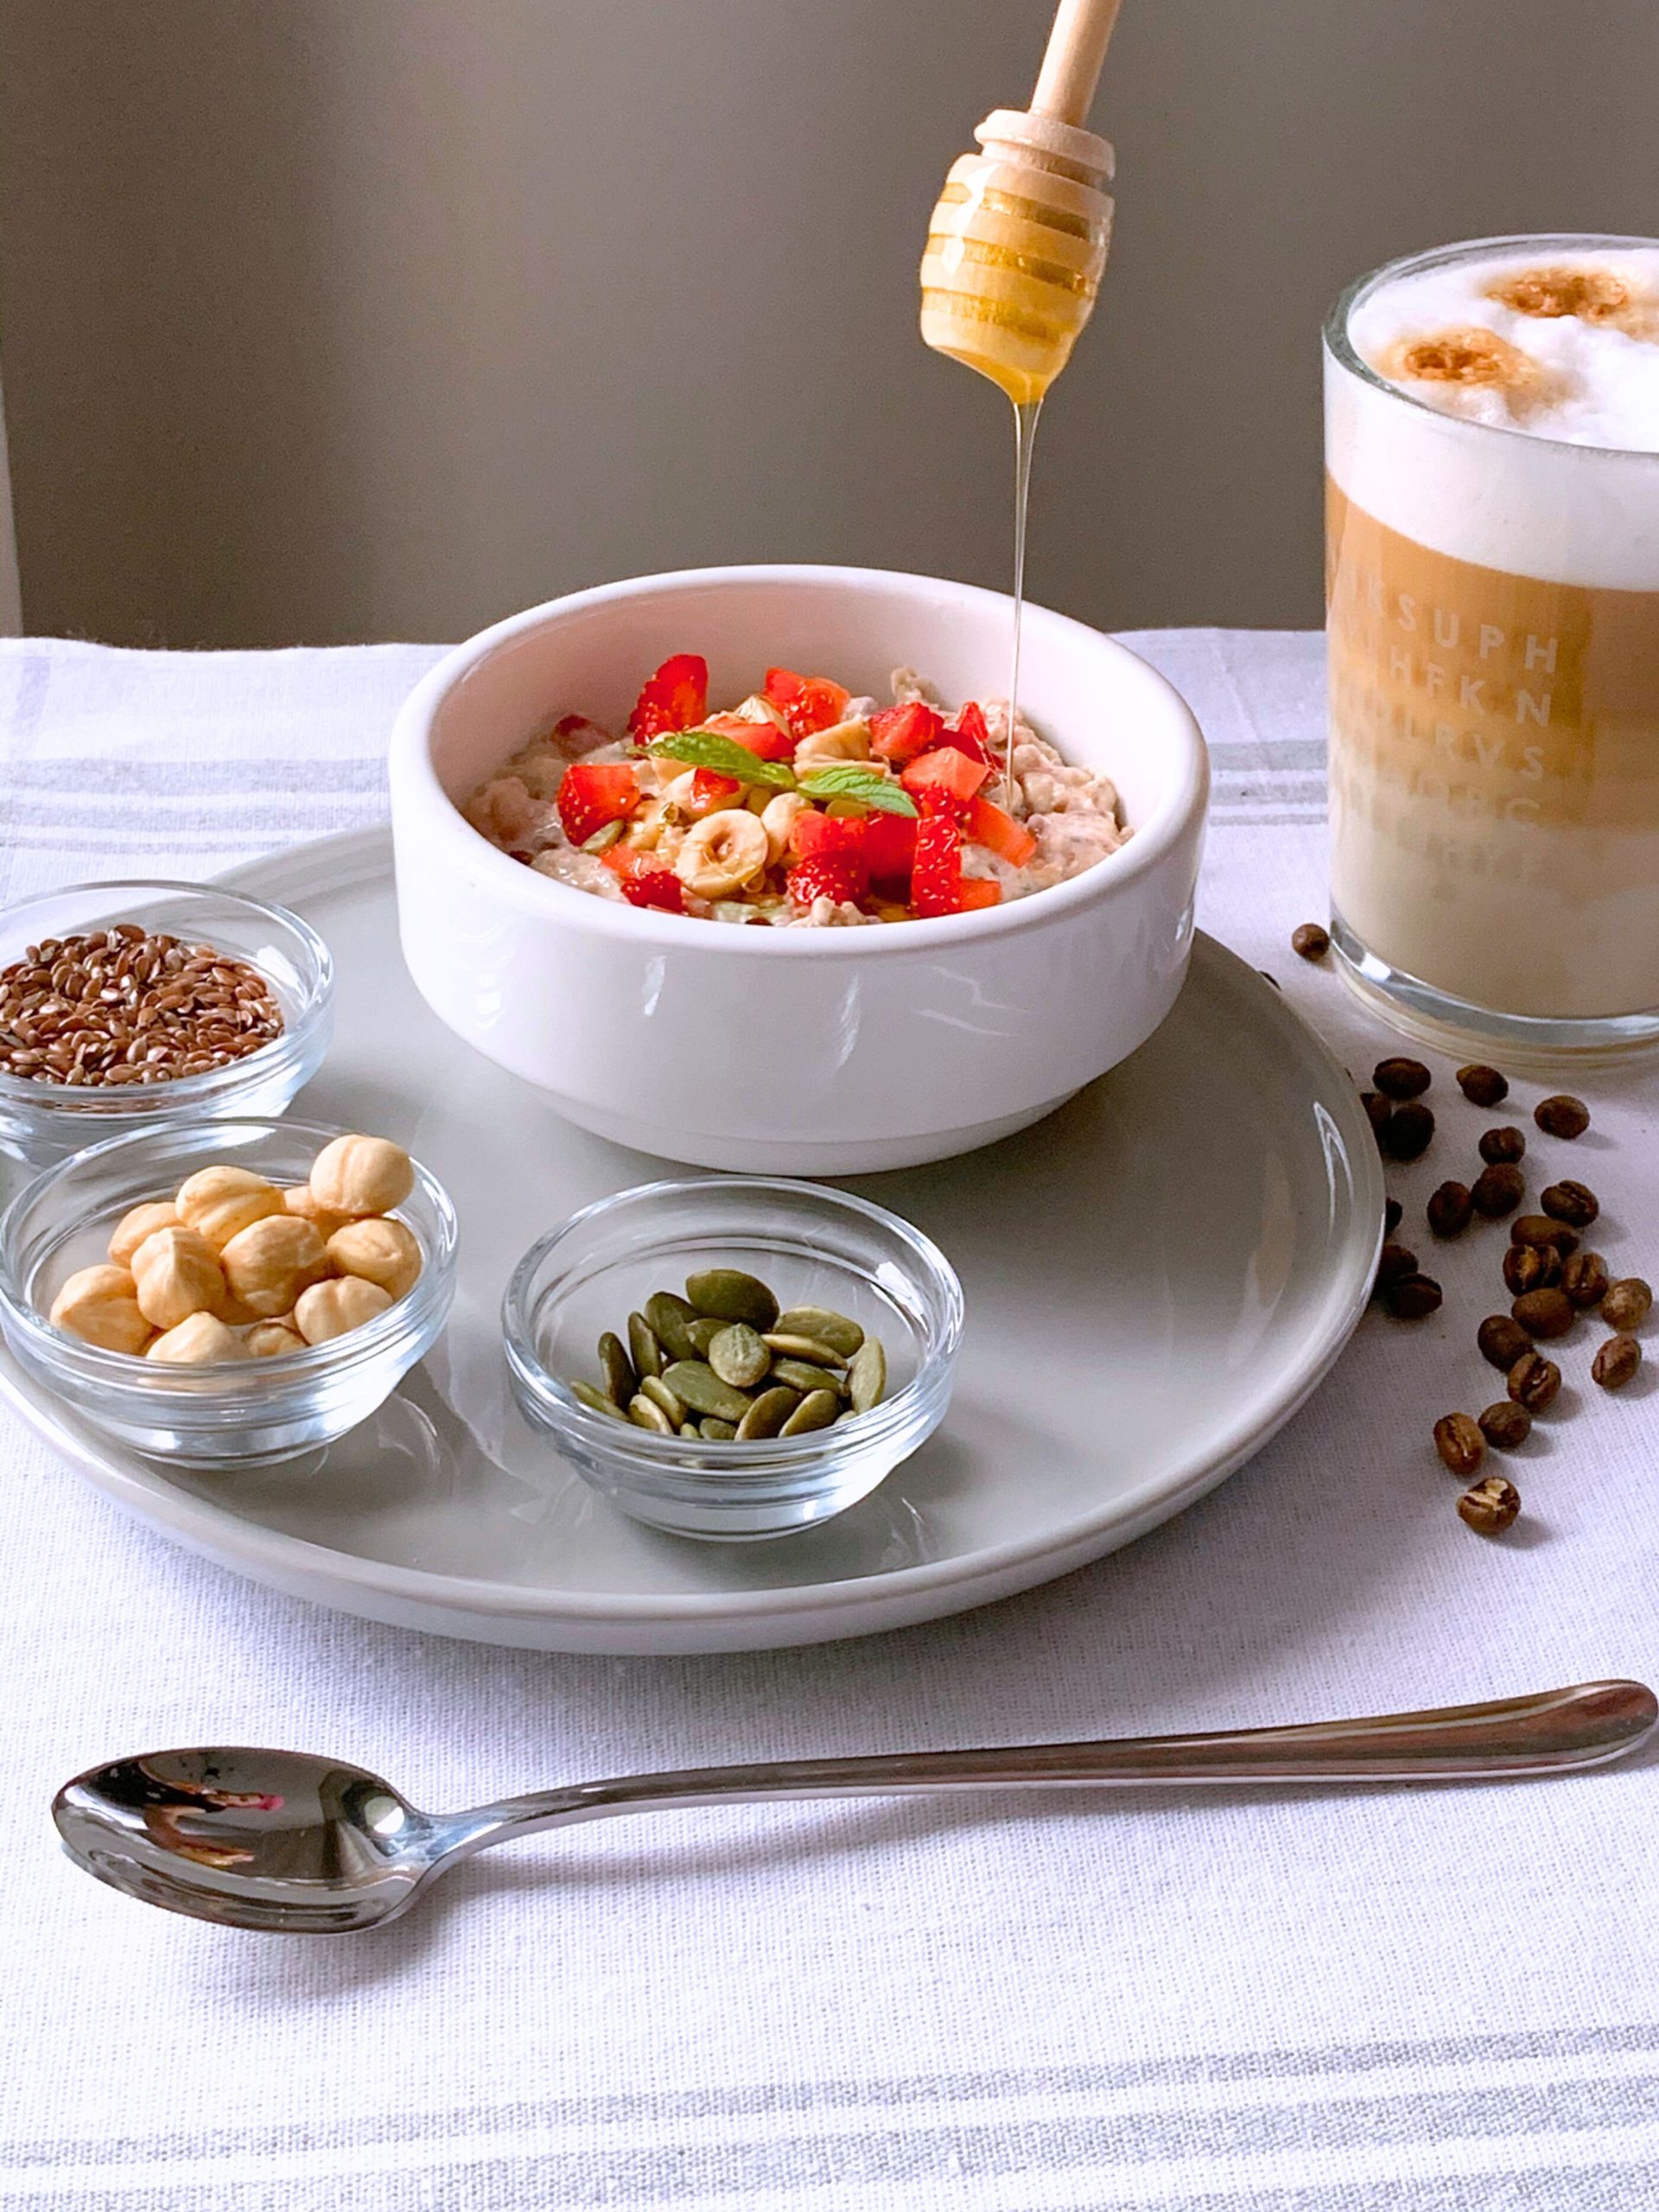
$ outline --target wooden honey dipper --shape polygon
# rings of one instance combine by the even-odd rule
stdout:
[[[1113,179],[1111,144],[1084,128],[1122,0],[1060,0],[1029,111],[994,111],[974,132],[983,151],[963,156],[952,166],[931,220],[921,267],[921,333],[928,346],[969,365],[995,382],[1020,407],[1038,402],[1063,368],[1092,310],[1107,257],[1114,204],[1103,188]]]

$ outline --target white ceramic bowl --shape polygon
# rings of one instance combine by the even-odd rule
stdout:
[[[550,881],[496,849],[465,822],[456,804],[531,736],[573,710],[620,730],[644,677],[672,652],[700,652],[709,660],[712,698],[728,702],[756,687],[767,664],[789,665],[886,698],[893,666],[915,666],[950,700],[1006,694],[1012,607],[1002,595],[942,580],[830,567],[742,567],[643,577],[576,594],[498,623],[445,657],[400,711],[391,748],[391,782],[402,944],[413,981],[441,1019],[470,1046],[542,1090],[572,1122],[651,1153],[709,1167],[796,1174],[848,1173],[918,1164],[963,1152],[1031,1124],[1141,1045],[1174,1003],[1188,963],[1208,784],[1207,755],[1193,715],[1164,678],[1119,644],[1050,610],[1027,608],[1020,704],[1068,756],[1112,775],[1135,836],[1120,853],[1061,886],[989,911],[855,930],[750,930],[638,909]]]

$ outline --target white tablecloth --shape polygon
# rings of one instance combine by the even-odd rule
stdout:
[[[1497,1395],[1471,1342],[1491,1247],[1437,1254],[1447,1308],[1415,1330],[1371,1315],[1332,1380],[1268,1451],[1182,1520],[1084,1573],[1001,1606],[889,1638],[769,1656],[654,1662],[542,1656],[460,1645],[327,1614],[240,1582],[127,1523],[8,1418],[0,1510],[0,1783],[10,1848],[0,1898],[0,2200],[131,2212],[658,2206],[681,2212],[1042,2212],[1160,2205],[1272,2212],[1633,2209],[1659,2203],[1659,1837],[1653,1767],[1512,1786],[953,1805],[873,1802],[661,1817],[541,1840],[466,1868],[408,1921],[363,1938],[298,1940],[221,1932],[146,1910],[96,1885],[56,1854],[46,1811],[54,1786],[93,1759],[172,1743],[264,1740],[339,1752],[441,1806],[580,1777],[730,1759],[1224,1726],[1418,1705],[1656,1669],[1653,1373],[1613,1399],[1588,1386],[1581,1331],[1573,1405],[1517,1457],[1525,1518],[1501,1544],[1466,1533],[1427,1435],[1436,1414]],[[185,657],[27,642],[0,645],[3,898],[88,874],[208,872],[256,852],[377,817],[387,725],[429,648]],[[1319,639],[1190,631],[1134,640],[1182,685],[1210,732],[1219,775],[1201,919],[1282,983],[1357,1070],[1382,1048],[1332,976],[1288,955],[1290,928],[1321,910],[1323,846]],[[1628,1076],[1595,1084],[1596,1126],[1576,1148],[1537,1147],[1602,1192],[1597,1241],[1623,1272],[1659,1264],[1653,1085]],[[1434,1097],[1464,1138],[1394,1180],[1415,1211],[1479,1126],[1441,1073]]]

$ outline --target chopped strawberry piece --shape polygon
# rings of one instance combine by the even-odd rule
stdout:
[[[972,911],[995,906],[1000,903],[1003,895],[1001,883],[992,879],[963,877],[960,888],[960,903],[963,911]]]
[[[695,803],[712,809],[717,804],[724,804],[738,798],[744,787],[741,782],[706,768],[699,767],[694,771],[692,788]]]
[[[976,702],[969,701],[959,712],[954,723],[945,728],[939,741],[942,745],[962,753],[970,759],[989,764],[992,759],[989,733],[982,713]]]
[[[944,817],[923,818],[918,828],[911,896],[912,909],[918,917],[931,918],[959,912],[963,905],[960,832],[954,823]]]
[[[803,860],[822,857],[847,856],[861,860],[872,823],[863,817],[833,817],[814,809],[798,814],[790,831],[790,849]]]
[[[709,671],[706,660],[701,655],[678,654],[666,659],[643,687],[628,722],[630,734],[643,742],[699,724],[707,709]]]
[[[738,715],[721,715],[706,718],[702,726],[736,742],[764,760],[789,760],[793,754],[797,740],[769,721],[748,720]]]
[[[809,906],[818,897],[827,897],[837,903],[855,903],[865,896],[868,887],[868,872],[860,857],[849,852],[825,853],[802,861],[787,874],[786,884],[791,897],[801,906]]]
[[[861,826],[865,829],[864,854],[872,879],[879,883],[899,885],[908,882],[914,861],[918,825],[916,818],[880,812],[869,817]]]
[[[982,796],[975,796],[968,804],[964,828],[966,836],[1017,868],[1027,865],[1037,851],[1036,839],[1015,817]]]
[[[777,667],[767,669],[764,696],[780,708],[797,739],[829,727],[842,719],[851,696],[843,687],[825,677],[803,677],[793,671]]]
[[[616,845],[603,855],[605,865],[619,876],[625,898],[633,906],[674,912],[683,912],[683,888],[679,879],[657,854]]]
[[[556,806],[565,834],[572,844],[580,845],[610,822],[626,817],[640,800],[640,788],[633,769],[626,763],[604,763],[577,761],[566,769],[558,786]]]
[[[880,757],[901,766],[939,743],[944,733],[943,719],[923,702],[914,701],[875,713],[870,722],[872,750]]]
[[[942,792],[950,798],[964,803],[973,798],[990,772],[988,763],[972,760],[966,754],[946,744],[912,760],[903,771],[900,781],[913,796],[933,791]]]

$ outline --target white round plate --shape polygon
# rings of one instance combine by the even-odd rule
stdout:
[[[957,1392],[943,1431],[869,1499],[817,1532],[744,1547],[686,1542],[632,1524],[601,1503],[519,1420],[506,1389],[497,1309],[511,1268],[535,1236],[596,1197],[664,1173],[659,1162],[566,1124],[537,1093],[458,1044],[416,997],[397,950],[388,837],[378,832],[327,840],[237,870],[225,880],[302,912],[329,941],[340,974],[335,1042],[297,1109],[306,1118],[386,1132],[406,1142],[448,1187],[462,1224],[460,1291],[448,1335],[376,1417],[321,1456],[273,1470],[192,1475],[106,1446],[0,1358],[0,1389],[105,1496],[199,1553],[289,1593],[396,1624],[530,1649],[634,1654],[753,1649],[885,1630],[961,1611],[1056,1577],[1145,1533],[1205,1494],[1263,1445],[1322,1379],[1364,1310],[1381,1234],[1382,1175],[1364,1113],[1344,1070],[1255,970],[1203,937],[1176,1011],[1139,1053],[1034,1128],[964,1159],[846,1182],[924,1228],[956,1263],[969,1318]]]

